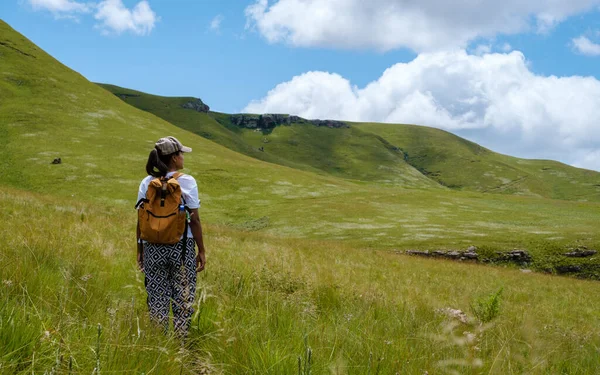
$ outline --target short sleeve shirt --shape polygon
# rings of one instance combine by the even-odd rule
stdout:
[[[191,209],[196,209],[200,208],[200,200],[198,194],[198,189],[196,181],[192,176],[183,173],[177,180],[181,186],[182,195],[185,200],[187,206]],[[141,199],[146,197],[147,190],[150,183],[154,178],[153,176],[148,176],[142,180],[139,187],[137,202]],[[192,238],[191,230],[188,226],[188,238]],[[170,172],[165,176],[170,177],[176,172]]]

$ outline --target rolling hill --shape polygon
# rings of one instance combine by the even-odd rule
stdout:
[[[305,124],[292,124],[262,131],[237,126],[230,121],[230,116],[221,113],[207,112],[183,106],[187,103],[193,103],[199,99],[191,98],[168,98],[151,95],[110,85],[100,85],[133,106],[151,113],[171,123],[222,145],[230,149],[261,160],[300,169],[354,180],[390,183],[406,187],[434,187],[438,184],[424,176],[405,162],[403,153],[388,147],[378,136],[366,134],[353,128],[334,129]]]
[[[368,124],[333,129],[302,123],[274,128],[271,132],[233,128],[230,115],[189,111],[178,115],[204,119],[204,137],[128,104],[55,60],[0,20],[0,214],[4,217],[0,246],[0,374],[28,373],[302,374],[394,373],[587,374],[600,368],[600,324],[597,282],[528,272],[534,270],[600,279],[600,260],[595,257],[568,258],[563,254],[573,248],[599,249],[600,203],[490,193],[446,188],[417,169],[442,170],[442,164],[410,164],[422,141],[404,141],[401,158],[396,139]],[[134,267],[135,196],[148,153],[157,138],[172,134],[195,150],[185,158],[185,172],[195,175],[199,184],[209,263],[200,277],[190,337],[186,345],[155,330],[147,319],[143,275]],[[532,258],[503,268],[398,255],[403,250],[462,250],[471,244],[486,259],[516,248],[526,250]],[[294,140],[303,151],[300,158],[285,145]],[[262,160],[231,150],[237,146],[269,160]],[[62,164],[50,163],[60,156]],[[336,141],[315,139],[330,136]]]
[[[186,160],[186,172],[197,176],[200,185],[204,218],[210,222],[280,237],[343,241],[362,247],[393,250],[420,249],[462,249],[475,244],[490,258],[498,251],[524,247],[534,255],[533,267],[553,272],[565,262],[582,263],[575,273],[600,278],[596,260],[564,260],[560,254],[572,246],[600,247],[596,232],[599,215],[598,204],[452,190],[438,184],[409,165],[401,154],[415,155],[407,140],[403,146],[409,151],[398,152],[393,145],[402,142],[386,135],[391,141],[381,140],[374,125],[353,125],[349,127],[333,128],[304,124],[274,127],[270,133],[232,126],[224,121],[230,116],[179,108],[190,98],[172,99],[152,97],[153,106],[161,103],[166,112],[201,120],[198,126],[213,135],[214,141],[172,124],[150,113],[135,108],[66,67],[3,24],[0,94],[2,101],[0,112],[2,139],[1,157],[2,184],[23,190],[59,196],[69,201],[81,199],[98,201],[111,207],[133,207],[138,183],[145,176],[144,163],[154,141],[167,133],[175,136],[196,150]],[[237,132],[230,144],[256,146],[250,139],[265,145],[274,153],[255,151],[272,159],[268,162],[246,156],[214,142]],[[481,148],[447,133],[419,127],[397,127],[422,133],[426,130],[454,141],[447,146],[466,155]],[[284,155],[302,169],[286,166],[278,154]],[[287,141],[293,138],[299,141],[300,155],[289,151],[296,148]],[[484,150],[478,152],[492,162],[495,154]],[[50,161],[60,156],[63,164],[53,165]],[[328,169],[328,163],[345,168]],[[411,137],[413,148],[421,144]],[[272,141],[261,143],[264,136]]]
[[[258,159],[305,170],[316,171],[348,179],[408,187],[431,187],[437,185],[457,190],[499,193],[584,201],[600,201],[600,173],[572,167],[558,162],[547,160],[527,160],[499,154],[445,131],[424,126],[368,123],[347,123],[347,126],[336,128],[317,126],[306,121],[299,123],[292,122],[261,129],[249,120],[249,125],[240,124],[239,118],[243,116],[252,119],[259,119],[259,115],[231,115],[209,111],[205,108],[199,111],[184,105],[199,99],[178,97],[161,97],[111,85],[99,84],[131,105],[154,114],[175,125],[212,140],[233,150]],[[238,125],[231,120],[238,118]]]

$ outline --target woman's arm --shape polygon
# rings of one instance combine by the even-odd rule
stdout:
[[[203,241],[203,236],[201,224],[198,209],[190,209],[190,220],[189,225],[191,229],[194,239],[198,246],[198,253],[196,257],[196,272],[201,272],[205,267],[206,262],[205,255],[205,249]]]
[[[143,243],[140,238],[141,234],[139,223],[139,219],[138,218],[136,233],[137,253],[137,263],[139,270],[143,272],[144,271],[143,262]]]

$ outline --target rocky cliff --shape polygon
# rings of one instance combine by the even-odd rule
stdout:
[[[321,127],[322,126],[332,128],[347,128],[350,126],[344,122],[332,120],[308,120],[300,117],[281,114],[265,114],[261,115],[243,114],[230,115],[230,121],[237,126],[250,129],[269,130],[281,125],[300,124],[310,124]]]
[[[195,99],[187,102],[181,105],[182,108],[194,110],[198,112],[205,113],[206,113],[210,110],[209,106],[203,103],[201,99]]]

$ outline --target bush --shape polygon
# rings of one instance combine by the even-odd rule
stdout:
[[[478,299],[471,304],[471,309],[473,314],[483,323],[489,322],[498,316],[500,311],[500,298],[504,288],[500,288],[498,291],[487,296]]]

